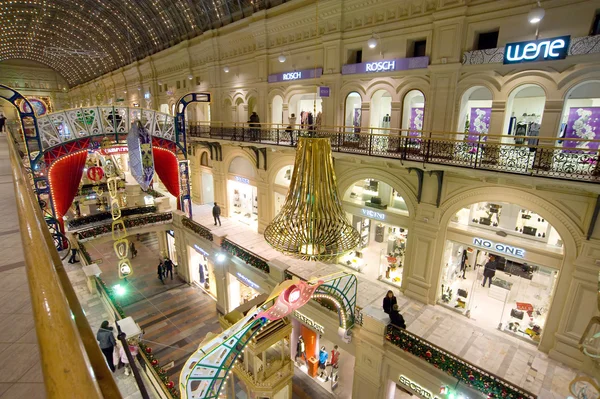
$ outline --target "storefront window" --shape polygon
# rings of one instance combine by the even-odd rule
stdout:
[[[239,273],[235,275],[228,273],[229,302],[229,310],[231,311],[248,302],[258,296],[261,293],[257,291],[258,287],[255,283]]]
[[[288,111],[290,116],[294,112],[296,116],[296,125],[298,125],[301,130],[306,130],[311,126],[319,126],[321,123],[322,115],[322,99],[315,93],[298,94],[291,96],[288,105]]]
[[[361,120],[362,108],[361,110],[362,103],[362,99],[359,93],[355,92],[352,92],[347,95],[345,103],[345,121],[344,123],[346,132],[352,132],[356,133],[360,132]]]
[[[273,97],[271,111],[272,112],[271,119],[271,123],[274,124],[282,124],[283,122],[283,99],[280,95],[276,95]]]
[[[258,200],[257,189],[251,181],[255,176],[255,168],[247,159],[240,157],[235,157],[232,161],[229,167],[228,194],[230,214],[235,219],[257,230],[258,210]]]
[[[275,178],[274,185],[274,204],[275,216],[279,213],[284,204],[288,189],[291,181],[291,177],[293,172],[293,165],[289,165],[280,169]]]
[[[478,141],[481,134],[487,134],[489,130],[491,116],[492,102],[492,94],[490,90],[483,86],[476,86],[468,89],[462,96],[458,121],[457,132],[463,132],[467,135],[472,134],[469,138],[474,141]]]
[[[389,92],[385,90],[378,90],[373,95],[371,99],[370,110],[370,127],[376,128],[380,128],[383,130],[373,130],[372,133],[383,134],[388,134],[391,121],[391,106],[392,98]]]
[[[165,255],[176,264],[177,262],[177,255],[175,243],[175,239],[174,232],[170,230],[166,232],[167,246],[167,254],[162,254]]]
[[[409,131],[408,135],[415,136],[420,136],[423,126],[425,107],[425,98],[422,92],[418,90],[410,90],[405,96],[403,102],[403,111],[401,128]]]
[[[597,140],[600,136],[600,81],[583,82],[569,91],[565,100],[558,138],[568,138]],[[581,141],[572,141],[566,140],[561,143],[565,147],[598,150],[598,143],[592,143]]]
[[[551,246],[562,247],[562,242],[557,232],[542,216],[532,211],[522,208],[518,205],[498,202],[499,203],[489,203],[477,203],[470,206],[459,211],[451,221],[453,223],[470,226],[482,229],[494,231],[501,231],[508,235],[546,243]]]
[[[192,247],[188,247],[190,272],[191,278],[194,283],[212,296],[216,301],[217,295],[217,291],[216,282],[213,263],[209,261],[209,254],[202,248],[196,244]]]
[[[403,198],[399,193],[386,183],[378,181],[374,179],[366,179],[359,181],[346,191],[344,199],[346,201],[365,206],[369,208],[389,211],[405,215],[408,215],[408,209]]]
[[[526,140],[524,137],[535,137],[539,136],[539,132],[542,121],[546,98],[544,90],[540,86],[532,84],[525,84],[514,89],[509,96],[506,109],[503,133],[514,136],[513,140],[507,139],[516,144],[536,144],[535,139]]]

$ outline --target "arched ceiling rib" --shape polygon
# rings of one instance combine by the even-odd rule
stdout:
[[[11,59],[27,59],[37,61],[47,65],[59,72],[71,86],[83,83],[206,31],[246,17],[253,12],[280,4],[287,0],[68,0],[0,0],[0,61]]]

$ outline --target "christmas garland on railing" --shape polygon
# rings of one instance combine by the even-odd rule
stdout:
[[[96,277],[96,278],[112,304],[119,315],[121,319],[125,318],[126,316],[122,307],[116,297],[112,289],[108,287],[104,281],[99,277]]]
[[[170,213],[162,213],[149,215],[136,218],[124,219],[125,228],[133,228],[156,223],[164,222],[172,220],[172,214]],[[112,233],[112,223],[108,223],[103,225],[90,228],[76,233],[79,240],[94,238],[106,234]]]
[[[99,213],[74,219],[67,222],[67,225],[70,229],[79,227],[87,224],[94,223],[110,219],[112,219],[112,215],[111,212],[103,212]],[[156,206],[146,206],[144,207],[121,208],[121,213],[122,217],[147,214],[150,213],[155,213],[157,209]]]
[[[193,231],[193,232],[210,241],[213,241],[213,235],[208,228],[205,227],[190,219],[186,217],[182,217],[182,225],[187,228]]]
[[[251,266],[270,274],[270,268],[266,260],[240,247],[228,240],[224,239],[221,245],[222,249],[230,254],[239,258],[244,261]]]
[[[403,329],[388,324],[385,338],[394,345],[413,355],[418,357],[455,378],[464,384],[487,395],[491,398],[514,399],[534,399],[536,396],[528,392],[521,390],[517,387],[511,386],[509,382],[504,381],[482,370],[476,366],[464,361],[417,337],[407,332]]]
[[[87,265],[88,265],[92,263],[91,257],[87,251],[83,243],[79,242],[79,250],[81,254],[81,255],[86,261]]]
[[[151,348],[142,342],[139,342],[140,355],[144,357],[152,367],[156,374],[163,383],[167,389],[171,397],[176,399],[180,397],[180,393],[173,381],[169,380],[167,372],[161,367],[157,358],[153,354]]]

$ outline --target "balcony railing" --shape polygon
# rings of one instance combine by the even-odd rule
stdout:
[[[537,395],[523,389],[512,383],[484,370],[477,366],[403,329],[390,324],[387,326],[385,338],[392,344],[443,371],[455,378],[461,383],[483,393],[491,398],[536,399]]]
[[[122,397],[109,370],[67,274],[49,232],[19,155],[19,151],[9,135],[8,142],[22,243],[26,247],[24,253],[32,306],[41,359],[40,363],[44,377],[46,393],[49,398],[66,398],[75,396],[85,398],[118,398]]]
[[[248,123],[194,122],[188,124],[187,133],[189,137],[202,139],[206,138],[241,142],[258,143],[294,147],[301,136],[330,137],[333,152],[345,153],[466,168],[541,177],[589,182],[600,182],[599,146],[600,140],[530,136],[499,135],[449,132],[418,131],[401,129],[384,129],[353,127],[329,127],[288,129],[283,125],[257,124],[251,127]]]

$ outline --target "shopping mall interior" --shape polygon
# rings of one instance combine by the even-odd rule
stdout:
[[[1,224],[0,275],[6,277],[0,291],[0,399],[40,398],[209,399],[407,398],[442,399],[600,399],[600,100],[600,0],[236,0],[210,1],[0,0],[0,178]]]

